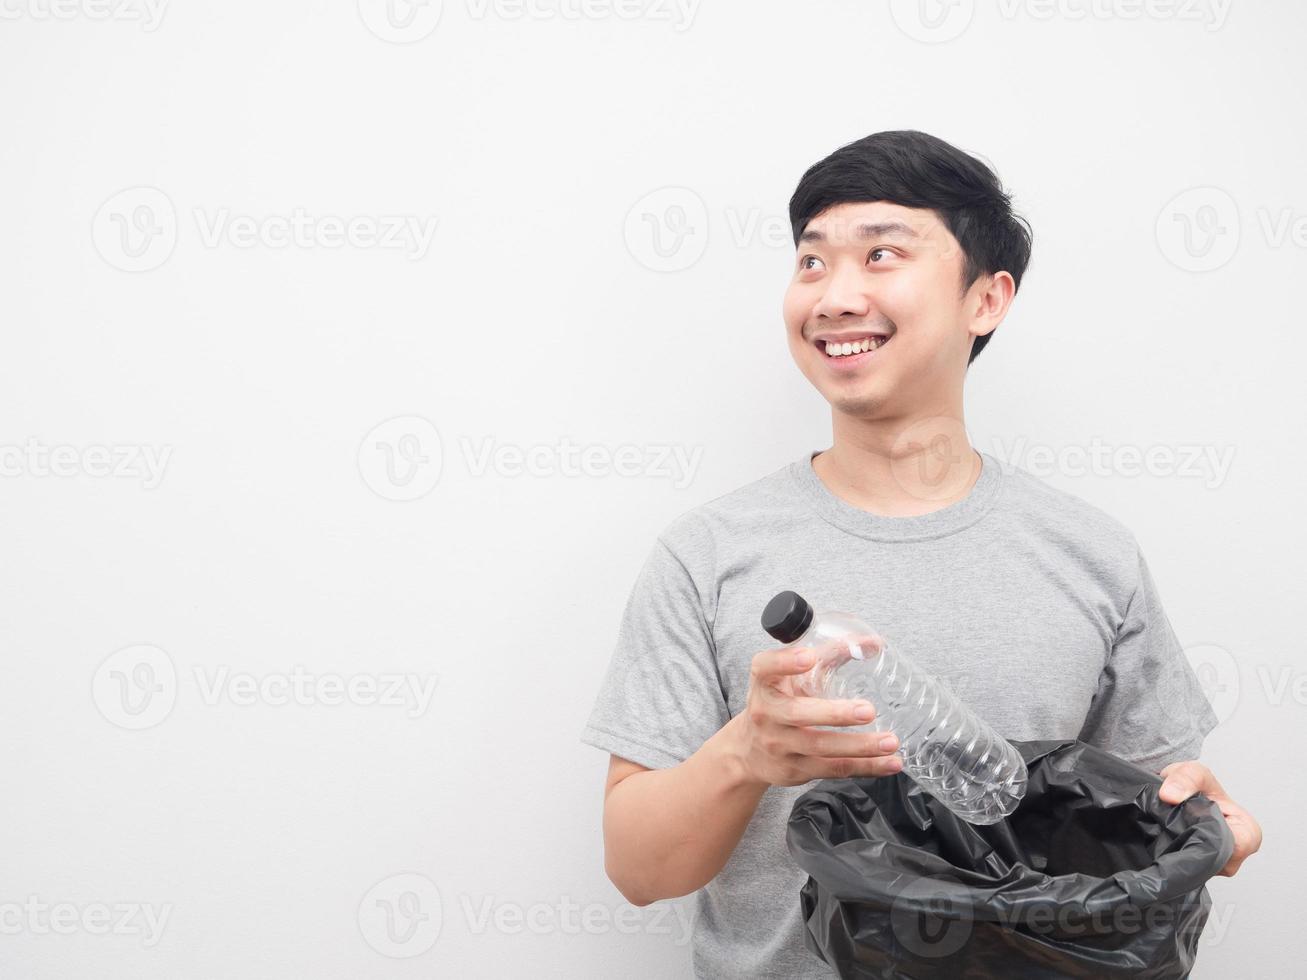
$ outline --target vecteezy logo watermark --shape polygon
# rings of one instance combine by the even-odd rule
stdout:
[[[1236,252],[1240,238],[1240,213],[1234,200],[1226,191],[1213,187],[1195,187],[1177,194],[1161,209],[1156,222],[1155,233],[1159,248],[1167,259],[1181,269],[1196,272],[1212,271],[1226,264]]]
[[[1159,702],[1169,713],[1179,710],[1174,696],[1165,692],[1189,690],[1192,686],[1181,674],[1190,671],[1197,680],[1202,696],[1210,706],[1219,725],[1225,723],[1251,695],[1255,705],[1278,709],[1288,703],[1307,708],[1307,672],[1295,664],[1275,664],[1263,660],[1252,667],[1254,678],[1245,684],[1239,662],[1229,650],[1217,643],[1203,642],[1184,646],[1184,661],[1175,661],[1154,687]],[[1200,706],[1191,706],[1189,714],[1198,721],[1202,712]]]
[[[433,490],[441,476],[443,457],[440,434],[431,422],[419,416],[399,416],[378,424],[364,436],[357,453],[357,465],[364,483],[378,495],[388,500],[405,502],[421,498]]]
[[[627,444],[616,446],[578,443],[564,437],[553,443],[520,444],[503,442],[491,437],[476,438],[460,437],[457,444],[464,472],[472,478],[584,478],[603,479],[615,476],[623,478],[669,479],[676,490],[686,489],[694,479],[702,459],[703,447],[664,444],[646,445]],[[414,501],[431,492],[441,477],[443,466],[442,439],[432,422],[420,416],[399,416],[375,426],[361,441],[357,455],[358,468],[364,484],[381,498],[396,501]]]
[[[113,724],[124,729],[139,730],[152,727],[163,721],[171,712],[177,696],[177,677],[175,667],[169,655],[158,647],[141,644],[120,649],[105,659],[94,674],[92,685],[93,701],[102,715]]]
[[[1237,662],[1230,652],[1220,645],[1212,643],[1200,643],[1186,646],[1184,652],[1189,665],[1198,681],[1203,696],[1211,707],[1219,725],[1228,720],[1237,708],[1241,695],[1241,680]],[[1174,711],[1177,705],[1173,702],[1165,706],[1168,712]],[[1198,712],[1192,711],[1189,716],[1196,717]],[[1166,686],[1158,683],[1158,689]]]
[[[1221,188],[1197,187],[1183,191],[1171,199],[1159,214],[1155,229],[1159,249],[1166,258],[1179,268],[1194,272],[1206,272],[1221,268],[1235,255],[1241,243],[1243,218],[1240,209],[1232,196]],[[1279,250],[1288,244],[1307,250],[1307,216],[1288,207],[1272,208],[1262,206],[1255,209],[1256,229],[1267,247]]]
[[[737,250],[761,246],[770,249],[793,249],[792,228],[787,215],[768,212],[756,206],[711,207],[693,190],[682,187],[666,187],[645,195],[627,211],[622,234],[628,253],[643,266],[655,272],[678,272],[690,268],[702,258],[710,243],[709,228],[714,242],[724,242]],[[830,241],[840,241],[840,236],[853,233],[862,238],[855,226],[843,227],[843,223],[827,220],[825,232]]]
[[[969,473],[975,461],[965,428],[960,420],[949,416],[932,416],[917,421],[906,428],[896,437],[891,454],[891,475],[900,487],[919,500],[938,501],[957,493],[958,487],[952,478],[961,473]]]
[[[260,215],[239,214],[226,207],[191,209],[197,237],[203,249],[342,249],[402,252],[411,262],[424,259],[434,239],[439,219],[408,214],[315,214],[302,207],[293,207],[289,212]],[[119,191],[102,204],[92,222],[92,241],[98,253],[110,266],[130,273],[156,270],[172,256],[179,238],[178,214],[169,196],[157,187],[138,186]]]
[[[1027,937],[1026,942],[1039,943],[1046,939],[1062,942],[1089,937],[1111,937],[1115,943],[1137,935],[1174,935],[1177,942],[1188,943],[1195,932],[1210,923],[1214,927],[1208,943],[1219,943],[1226,935],[1234,907],[1218,910],[1210,906],[1205,894],[1143,905],[1122,901],[1103,902],[1091,908],[1084,903],[1034,900],[1011,903],[997,903],[987,908],[984,920],[976,917],[976,902],[986,897],[947,873],[907,878],[891,903],[889,921],[894,939],[917,960],[937,960],[936,966],[962,965],[969,943],[983,933],[1003,932]]]
[[[170,0],[0,0],[0,20],[65,21],[80,19],[95,21],[115,21],[140,22],[144,32],[151,33],[159,27]]]
[[[171,256],[177,240],[177,216],[171,199],[162,191],[154,187],[138,186],[119,191],[104,202],[95,215],[92,224],[93,243],[102,258],[112,267],[129,272],[143,272],[158,268]]]
[[[192,670],[201,705],[213,708],[225,703],[238,707],[325,706],[350,705],[358,707],[402,708],[411,720],[424,716],[431,706],[439,679],[438,675],[394,672],[315,673],[298,664],[289,671],[272,671],[256,674],[231,670],[226,664],[213,667],[197,665]],[[99,711],[111,723],[124,729],[137,730],[153,727],[168,717],[177,702],[179,691],[178,675],[172,658],[159,647],[138,644],[115,652],[100,665],[92,680],[92,697]]]
[[[582,903],[564,895],[552,900],[529,903],[498,900],[489,894],[475,897],[463,893],[458,904],[464,930],[471,935],[600,935],[614,932],[625,935],[642,934],[672,936],[675,944],[682,947],[690,942],[693,930],[692,907],[684,901],[658,902],[642,908],[623,902],[614,906],[600,901]],[[447,926],[440,891],[430,877],[407,871],[387,877],[370,888],[358,906],[357,921],[364,940],[376,952],[392,958],[413,958],[431,949]]]
[[[940,958],[954,955],[971,939],[975,913],[966,898],[966,890],[955,880],[941,874],[908,879],[891,903],[889,919],[892,934],[908,952],[919,958]]]
[[[671,272],[684,270],[695,264],[703,255],[708,243],[708,217],[707,206],[698,194],[686,187],[665,187],[647,194],[632,206],[625,217],[624,238],[629,253],[645,267],[657,272]]]
[[[442,0],[358,0],[359,15],[365,26],[378,38],[389,43],[405,44],[419,41],[431,34],[439,22],[442,11]]]
[[[1163,716],[1187,725],[1192,736],[1199,739],[1205,736],[1209,705],[1217,725],[1222,724],[1232,716],[1239,703],[1241,686],[1238,665],[1229,652],[1217,644],[1201,643],[1185,646],[1183,654],[1166,658],[1149,687],[1154,703]]]
[[[379,881],[365,894],[357,910],[358,927],[365,942],[378,953],[393,958],[408,958],[420,955],[430,949],[439,938],[443,917],[441,897],[437,886],[426,876],[415,873],[400,873]]]
[[[924,43],[942,43],[960,36],[971,23],[974,13],[974,0],[891,0],[890,5],[891,16],[899,30],[911,39]]]
[[[33,437],[20,446],[0,444],[0,477],[65,478],[80,476],[124,478],[140,480],[144,489],[151,490],[159,486],[172,453],[173,446],[127,445],[92,445],[81,447],[65,444],[48,445]]]
[[[81,904],[68,902],[46,903],[35,895],[30,895],[22,902],[0,902],[0,935],[72,935],[78,933],[94,935],[139,936],[143,948],[153,948],[160,940],[174,906],[170,903],[163,904],[118,902],[111,904],[96,902]]]
[[[1235,446],[1220,447],[1200,444],[1153,445],[1149,446],[1112,445],[1096,437],[1087,446],[1075,445],[1054,446],[1031,444],[1024,438],[1013,440],[1010,444],[1002,438],[994,438],[992,453],[1010,464],[1025,468],[1033,475],[1043,478],[1055,475],[1076,478],[1088,475],[1096,476],[1133,477],[1142,476],[1201,480],[1205,489],[1219,488],[1228,477],[1235,455]]]

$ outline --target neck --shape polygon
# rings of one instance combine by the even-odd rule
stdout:
[[[968,440],[960,406],[943,413],[935,413],[911,419],[862,419],[835,412],[833,416],[833,446],[813,458],[812,465],[819,478],[833,493],[851,505],[882,516],[916,516],[936,511],[967,497],[981,473],[982,461]]]

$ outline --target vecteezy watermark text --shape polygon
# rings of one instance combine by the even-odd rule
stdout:
[[[225,244],[235,248],[248,249],[261,247],[270,249],[311,248],[337,249],[347,247],[360,250],[386,249],[403,251],[411,261],[425,257],[435,235],[437,218],[421,218],[415,215],[360,215],[345,217],[330,215],[313,215],[301,207],[294,208],[289,215],[276,214],[261,216],[234,214],[227,207],[210,210],[196,208],[193,212],[201,243],[205,248],[217,248]]]
[[[993,442],[993,454],[1013,465],[1025,467],[1032,475],[1043,477],[1053,476],[1080,477],[1084,476],[1171,477],[1201,480],[1206,489],[1214,489],[1224,484],[1234,460],[1235,447],[1195,444],[1111,445],[1096,437],[1087,445],[1065,445],[1056,447],[1028,443],[1026,439],[1006,440],[997,437]]]
[[[996,13],[1001,20],[1012,21],[1022,18],[1039,23],[1059,22],[1066,23],[1117,21],[1121,22],[1154,21],[1201,25],[1207,32],[1218,31],[1225,25],[1233,0],[998,0],[997,4],[987,4],[982,7],[987,17]],[[907,36],[922,43],[937,44],[954,40],[967,31],[973,21],[977,6],[975,0],[889,0],[889,11],[896,26]]]
[[[474,478],[637,478],[670,480],[676,490],[686,489],[696,478],[704,447],[678,444],[623,444],[614,446],[598,443],[582,443],[563,437],[553,442],[526,444],[505,442],[489,436],[479,438],[459,437],[458,446],[465,473]],[[427,495],[436,486],[445,467],[443,441],[434,424],[420,416],[398,416],[374,426],[363,438],[357,450],[357,466],[364,484],[381,497],[394,501],[412,501]]]
[[[508,901],[498,901],[490,894],[475,900],[465,894],[459,901],[469,933],[476,935],[495,933],[514,935],[528,932],[533,934],[598,935],[613,932],[624,934],[674,935],[674,943],[681,947],[691,940],[693,924],[689,906],[679,902],[659,902],[646,907],[637,907],[627,903],[610,906],[602,902],[577,903],[564,894],[555,901],[526,904]]]
[[[432,245],[438,224],[437,217],[412,214],[339,214],[315,212],[299,205],[286,211],[252,215],[221,207],[193,207],[192,216],[200,245],[205,249],[341,250],[402,252],[411,262],[423,259]],[[157,187],[139,186],[123,189],[104,201],[91,221],[92,244],[106,263],[122,271],[138,273],[158,269],[173,255],[179,236],[178,210],[168,195]]]
[[[343,705],[404,709],[407,717],[414,719],[424,716],[430,708],[439,679],[439,675],[398,672],[314,672],[299,664],[288,671],[249,672],[232,670],[228,665],[196,665],[192,672],[201,705],[213,708],[225,702],[236,707],[331,706]],[[179,676],[171,655],[157,646],[140,644],[115,651],[100,664],[92,679],[92,700],[103,717],[118,727],[133,731],[154,727],[170,716],[179,696]]]
[[[492,472],[501,477],[580,477],[601,478],[609,476],[669,479],[675,489],[685,489],[693,479],[702,458],[703,446],[626,444],[614,447],[599,444],[578,444],[564,437],[556,443],[524,445],[500,442],[492,438],[476,440],[460,438],[460,448],[471,476],[480,477]]]
[[[93,935],[140,936],[142,947],[152,948],[160,941],[173,907],[170,902],[157,906],[151,903],[119,902],[110,904],[98,902],[81,904],[70,902],[47,903],[35,895],[29,895],[23,902],[0,902],[0,935],[72,935],[80,932]]]
[[[1245,242],[1259,243],[1274,251],[1290,248],[1307,249],[1307,213],[1293,207],[1260,205],[1252,209],[1252,221],[1246,220],[1247,201],[1243,206],[1225,189],[1212,186],[1196,186],[1177,193],[1161,209],[1155,223],[1155,236],[1159,249],[1165,258],[1184,271],[1205,273],[1220,269],[1232,260]]]
[[[470,935],[600,935],[614,932],[626,935],[641,933],[670,936],[678,947],[689,943],[693,930],[692,906],[684,901],[662,901],[643,908],[624,902],[615,905],[603,901],[577,902],[567,895],[529,903],[497,899],[492,895],[459,895],[462,928]],[[392,958],[411,958],[426,952],[437,942],[448,919],[439,887],[425,874],[405,872],[389,876],[373,885],[362,898],[356,914],[362,939],[377,952]]]
[[[1177,900],[1140,905],[1128,901],[1110,902],[1094,908],[1048,900],[994,908],[995,920],[977,920],[970,891],[948,873],[905,878],[889,909],[889,925],[897,942],[921,960],[951,958],[960,953],[977,931],[1018,929],[1032,937],[1051,937],[1062,940],[1073,937],[1113,936],[1117,939],[1144,934],[1174,934],[1180,942],[1201,930],[1210,943],[1219,943],[1227,933],[1235,907],[1212,908],[1205,893],[1182,897]]]
[[[468,15],[471,20],[483,20],[490,16],[505,20],[529,20],[597,21],[606,20],[668,22],[678,34],[692,26],[701,0],[465,0]]]
[[[224,701],[243,707],[258,705],[277,706],[292,704],[301,706],[350,704],[360,706],[403,707],[410,718],[422,717],[430,707],[438,681],[438,676],[402,673],[355,674],[345,675],[331,672],[316,674],[297,664],[290,672],[274,672],[258,675],[246,672],[232,672],[225,665],[212,670],[196,666],[194,674],[203,704],[213,707]]]
[[[1070,21],[1096,20],[1101,21],[1113,20],[1132,21],[1145,20],[1182,22],[1202,25],[1209,32],[1220,30],[1226,22],[1233,0],[997,0],[998,11],[1003,19],[1016,19],[1020,14],[1039,21],[1065,20]]]
[[[701,0],[465,0],[461,5],[466,19],[474,22],[487,20],[552,22],[611,21],[658,23],[668,23],[677,34],[692,27]],[[357,0],[359,15],[365,26],[379,39],[396,44],[410,44],[428,37],[440,22],[445,4],[442,0]]]
[[[0,477],[65,478],[81,476],[140,480],[144,489],[150,490],[159,487],[173,450],[172,446],[94,444],[80,447],[70,444],[47,444],[33,436],[21,444],[0,444]]]
[[[58,21],[80,20],[140,22],[144,32],[152,33],[159,27],[170,0],[0,0],[0,20]]]

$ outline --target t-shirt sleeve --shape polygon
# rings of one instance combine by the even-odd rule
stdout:
[[[651,769],[668,768],[685,760],[730,719],[717,668],[710,616],[705,609],[705,595],[683,562],[660,536],[639,573],[624,610],[614,652],[580,740]]]
[[[1158,591],[1143,556],[1135,544],[1139,574],[1080,738],[1154,773],[1172,762],[1198,758],[1205,736],[1217,725],[1217,718],[1162,607]]]

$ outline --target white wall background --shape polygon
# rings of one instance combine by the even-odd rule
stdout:
[[[657,531],[681,512],[828,443],[828,410],[788,361],[778,307],[792,260],[784,208],[802,169],[842,143],[883,128],[923,128],[994,162],[1037,233],[1028,283],[968,383],[972,439],[1116,514],[1139,534],[1174,625],[1208,682],[1223,718],[1205,758],[1264,823],[1268,844],[1236,880],[1218,880],[1197,978],[1290,974],[1298,965],[1307,671],[1301,645],[1304,327],[1301,289],[1307,243],[1301,6],[1254,2],[879,3],[608,0],[445,0],[414,8],[377,1],[3,0],[0,28],[0,250],[4,348],[0,363],[0,646],[3,650],[0,973],[7,977],[684,977],[689,970],[685,907],[631,911],[603,875],[600,828],[603,757],[578,742],[631,582]],[[1208,454],[1135,472],[1129,452]],[[370,703],[392,676],[408,682],[402,704]],[[1085,471],[1071,454],[1096,449],[1115,463]],[[407,221],[393,248],[368,234]]]

